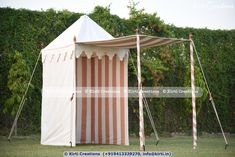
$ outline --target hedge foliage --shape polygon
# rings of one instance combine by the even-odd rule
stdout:
[[[140,33],[157,36],[184,38],[188,38],[189,33],[193,33],[193,38],[201,60],[210,87],[213,94],[222,123],[226,132],[235,132],[235,76],[235,30],[217,30],[186,28],[179,28],[172,25],[167,25],[155,14],[148,14],[141,10],[137,10],[134,5],[129,7],[130,11],[130,19],[123,19],[110,13],[109,8],[97,6],[89,16],[111,34],[116,37],[133,34],[135,34],[135,29],[139,27]],[[8,100],[15,96],[15,91],[10,88],[9,82],[17,81],[16,74],[31,72],[41,48],[44,47],[80,17],[83,14],[70,12],[66,10],[58,11],[51,9],[44,11],[33,11],[22,9],[17,10],[9,8],[0,8],[0,95],[0,126],[1,134],[5,134],[8,132],[13,120],[12,111],[19,106],[15,103],[10,105]],[[156,48],[144,49],[142,53],[142,65],[143,85],[148,87],[157,86],[190,86],[189,55],[189,44],[181,44],[179,45],[165,46]],[[191,133],[191,101],[188,99],[170,98],[149,98],[148,100],[157,128],[161,132],[187,132]],[[18,127],[23,134],[34,133],[40,132],[41,100],[42,74],[42,64],[40,62],[30,87],[25,106],[19,120]],[[220,132],[212,107],[210,104],[203,79],[197,61],[196,63],[196,85],[200,87],[204,90],[204,95],[197,99],[197,106],[198,110],[197,114],[198,126],[200,132],[204,131],[209,132]],[[129,119],[130,133],[138,134],[138,99],[131,98],[129,101]],[[130,54],[129,69],[129,86],[136,86],[137,84],[135,73],[135,52],[133,49]],[[22,63],[26,63],[27,68],[15,68],[16,64],[15,57],[20,51]],[[151,134],[152,130],[146,112],[145,114],[145,129],[147,134]],[[26,80],[30,78],[25,77]]]

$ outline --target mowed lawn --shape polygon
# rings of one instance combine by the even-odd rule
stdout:
[[[6,141],[8,137],[0,136],[0,157],[56,157],[63,156],[63,151],[138,151],[139,148],[138,144],[139,144],[138,138],[130,138],[130,146],[105,145],[78,145],[72,148],[71,147],[57,146],[48,146],[40,145],[40,136],[29,136],[13,138],[11,142]],[[146,151],[168,151],[172,152],[172,156],[177,157],[192,157],[190,156],[197,157],[235,157],[235,137],[228,136],[228,140],[229,142],[229,146],[225,151],[224,146],[224,142],[222,137],[198,137],[198,146],[196,150],[192,150],[192,138],[189,136],[186,137],[167,137],[161,138],[159,143],[156,147],[154,139],[148,138],[146,140]]]

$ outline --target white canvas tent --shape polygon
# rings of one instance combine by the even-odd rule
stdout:
[[[74,43],[79,42],[114,39],[113,37],[88,17],[84,15],[67,29],[46,47],[42,51],[43,73],[42,113],[41,128],[41,143],[49,145],[70,145],[74,146],[79,143],[121,144],[125,145],[129,145],[128,130],[128,110],[127,97],[93,97],[78,97],[76,93],[76,87],[106,87],[110,86],[117,87],[122,87],[127,86],[127,71],[128,49],[118,48],[104,48],[93,46],[88,46]]]

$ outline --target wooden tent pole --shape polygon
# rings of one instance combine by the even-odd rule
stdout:
[[[137,70],[138,86],[139,103],[139,131],[140,145],[140,149],[141,151],[145,151],[145,141],[144,128],[144,124],[143,107],[143,99],[142,90],[141,75],[141,71],[140,54],[140,38],[138,33],[138,29],[137,31],[137,36],[136,34],[137,42],[136,40],[137,48]]]
[[[194,68],[194,62],[193,47],[192,34],[189,34],[190,46],[190,57],[191,73],[191,82],[192,98],[192,128],[193,144],[193,149],[196,149],[197,145],[197,129],[196,112],[196,104],[195,89],[195,85]]]

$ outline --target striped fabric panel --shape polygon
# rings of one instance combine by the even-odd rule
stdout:
[[[110,40],[97,41],[87,42],[80,42],[81,44],[96,45],[94,46],[104,47],[108,47],[125,48],[136,48],[136,35],[131,35],[133,36],[128,36],[117,38]],[[144,48],[147,47],[154,47],[164,45],[166,45],[180,43],[190,40],[185,39],[167,38],[156,37],[152,36],[140,35],[140,47]]]
[[[81,116],[82,114],[82,99],[81,97],[77,97],[76,100],[76,141],[80,141],[78,142],[81,143],[81,138],[82,122]],[[82,65],[82,59],[80,58],[78,59],[76,59],[76,85],[78,88],[82,87],[82,75],[80,75],[81,71],[82,71],[82,67],[79,65]]]
[[[86,143],[87,139],[86,138],[87,128],[90,126],[87,126],[87,99],[84,95],[84,97],[82,97],[82,107],[81,122],[82,126],[81,131],[81,143]],[[86,87],[87,85],[87,79],[88,81],[87,74],[88,71],[87,66],[87,59],[84,57],[80,58],[82,59],[82,65],[81,63],[82,67],[82,87]]]
[[[96,94],[92,93],[91,98],[91,114],[90,112],[91,118],[91,143],[94,143],[95,139],[95,112],[96,114],[95,109],[95,95]],[[91,63],[91,76],[90,74],[91,82],[91,87],[94,88],[95,86],[95,58],[91,58],[90,61],[91,59],[90,65]]]
[[[89,143],[106,144],[114,144],[127,145],[129,144],[128,129],[128,96],[124,97],[124,92],[120,92],[122,97],[118,97],[114,93],[110,93],[105,94],[105,97],[99,97],[99,94],[95,94],[94,93],[95,97],[85,97],[77,97],[77,105],[76,128],[76,143],[81,144]],[[110,87],[114,88],[123,87],[127,86],[127,63],[128,59],[126,56],[122,62],[115,55],[111,61],[108,56],[104,56],[100,60],[96,57],[89,59],[85,57],[81,57],[77,59],[76,65],[77,69],[77,87]]]

